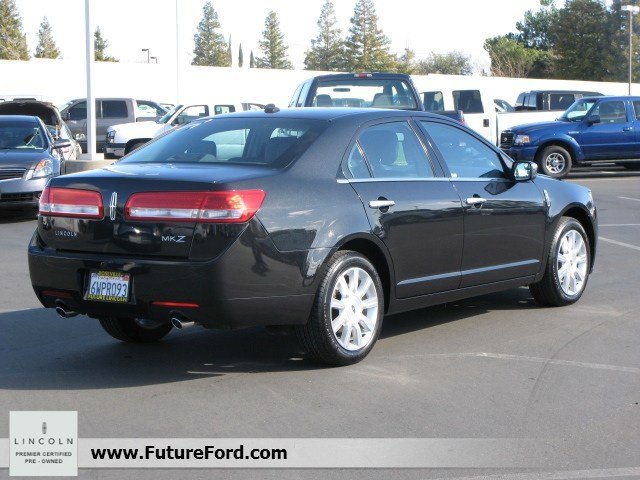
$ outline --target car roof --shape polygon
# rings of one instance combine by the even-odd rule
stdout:
[[[603,96],[600,93],[592,90],[587,91],[579,90],[564,90],[548,89],[546,90],[534,90],[523,92],[523,94],[542,93],[547,93],[570,94],[572,93],[577,94],[587,94],[595,96]]]
[[[599,96],[586,96],[579,100],[601,100],[605,99],[610,100],[618,100],[623,101],[627,100],[640,101],[640,96],[616,95],[603,95]]]
[[[304,108],[284,108],[274,113],[268,113],[258,110],[239,112],[213,116],[208,118],[265,118],[270,117],[279,118],[302,119],[313,119],[330,121],[341,118],[352,117],[364,121],[382,118],[403,116],[420,117],[442,119],[446,117],[428,112],[411,110],[393,109],[363,108],[341,107],[306,107]]]

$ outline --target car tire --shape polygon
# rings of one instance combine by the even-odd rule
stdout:
[[[170,322],[158,322],[154,321],[123,317],[107,317],[99,319],[100,324],[105,331],[115,339],[130,343],[149,343],[158,341],[168,334],[173,327]]]
[[[570,171],[572,166],[572,157],[568,150],[558,145],[551,145],[544,148],[538,156],[537,161],[540,171],[547,176],[558,179],[566,177]]]
[[[562,217],[557,226],[548,255],[545,272],[541,280],[528,286],[537,304],[548,306],[565,306],[576,302],[582,296],[589,278],[591,258],[589,239],[582,225],[572,217]],[[583,279],[580,284],[579,277]]]
[[[312,358],[322,363],[334,365],[347,365],[359,362],[371,351],[379,335],[384,313],[384,295],[381,280],[375,268],[367,258],[357,252],[349,251],[339,251],[333,255],[328,263],[317,291],[311,314],[307,324],[296,327],[296,334],[300,343]]]

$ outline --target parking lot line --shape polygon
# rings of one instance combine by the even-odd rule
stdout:
[[[628,200],[640,202],[640,199],[631,197],[622,196],[618,196],[619,199],[623,199]]]
[[[630,244],[599,236],[598,239],[605,242],[617,245],[640,251],[640,247],[635,245]]]

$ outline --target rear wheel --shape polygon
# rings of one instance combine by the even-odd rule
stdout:
[[[335,254],[330,261],[317,293],[310,319],[306,325],[297,327],[296,332],[300,342],[313,358],[324,363],[336,365],[346,365],[355,363],[361,360],[370,352],[378,337],[381,328],[384,311],[384,295],[381,281],[375,267],[364,256],[352,251],[340,251]]]
[[[99,319],[100,324],[106,332],[114,338],[125,342],[136,343],[148,343],[158,341],[168,334],[172,327],[171,322],[160,322],[152,320],[124,317],[107,317]]]
[[[562,178],[566,177],[571,169],[572,163],[572,159],[570,153],[564,148],[558,145],[551,145],[547,147],[539,154],[537,162],[541,172],[553,178]]]
[[[549,254],[545,271],[543,278],[538,282],[530,285],[530,290],[537,303],[548,306],[562,306],[572,304],[580,298],[587,284],[591,262],[590,255],[589,240],[581,224],[575,218],[563,217],[559,222]]]

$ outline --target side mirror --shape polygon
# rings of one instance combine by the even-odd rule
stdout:
[[[61,113],[61,116],[62,120],[67,121],[69,121],[71,116],[69,111],[68,111]]]
[[[182,125],[186,123],[186,117],[180,115],[176,117],[173,123],[173,124],[178,125]]]
[[[532,180],[536,177],[537,173],[537,165],[533,162],[514,162],[512,170],[513,179],[516,181],[527,181]]]
[[[587,119],[587,124],[590,125],[597,124],[601,122],[600,116],[596,114],[592,115],[590,115]]]
[[[71,147],[71,142],[67,139],[56,139],[53,145],[53,149],[62,149]]]

